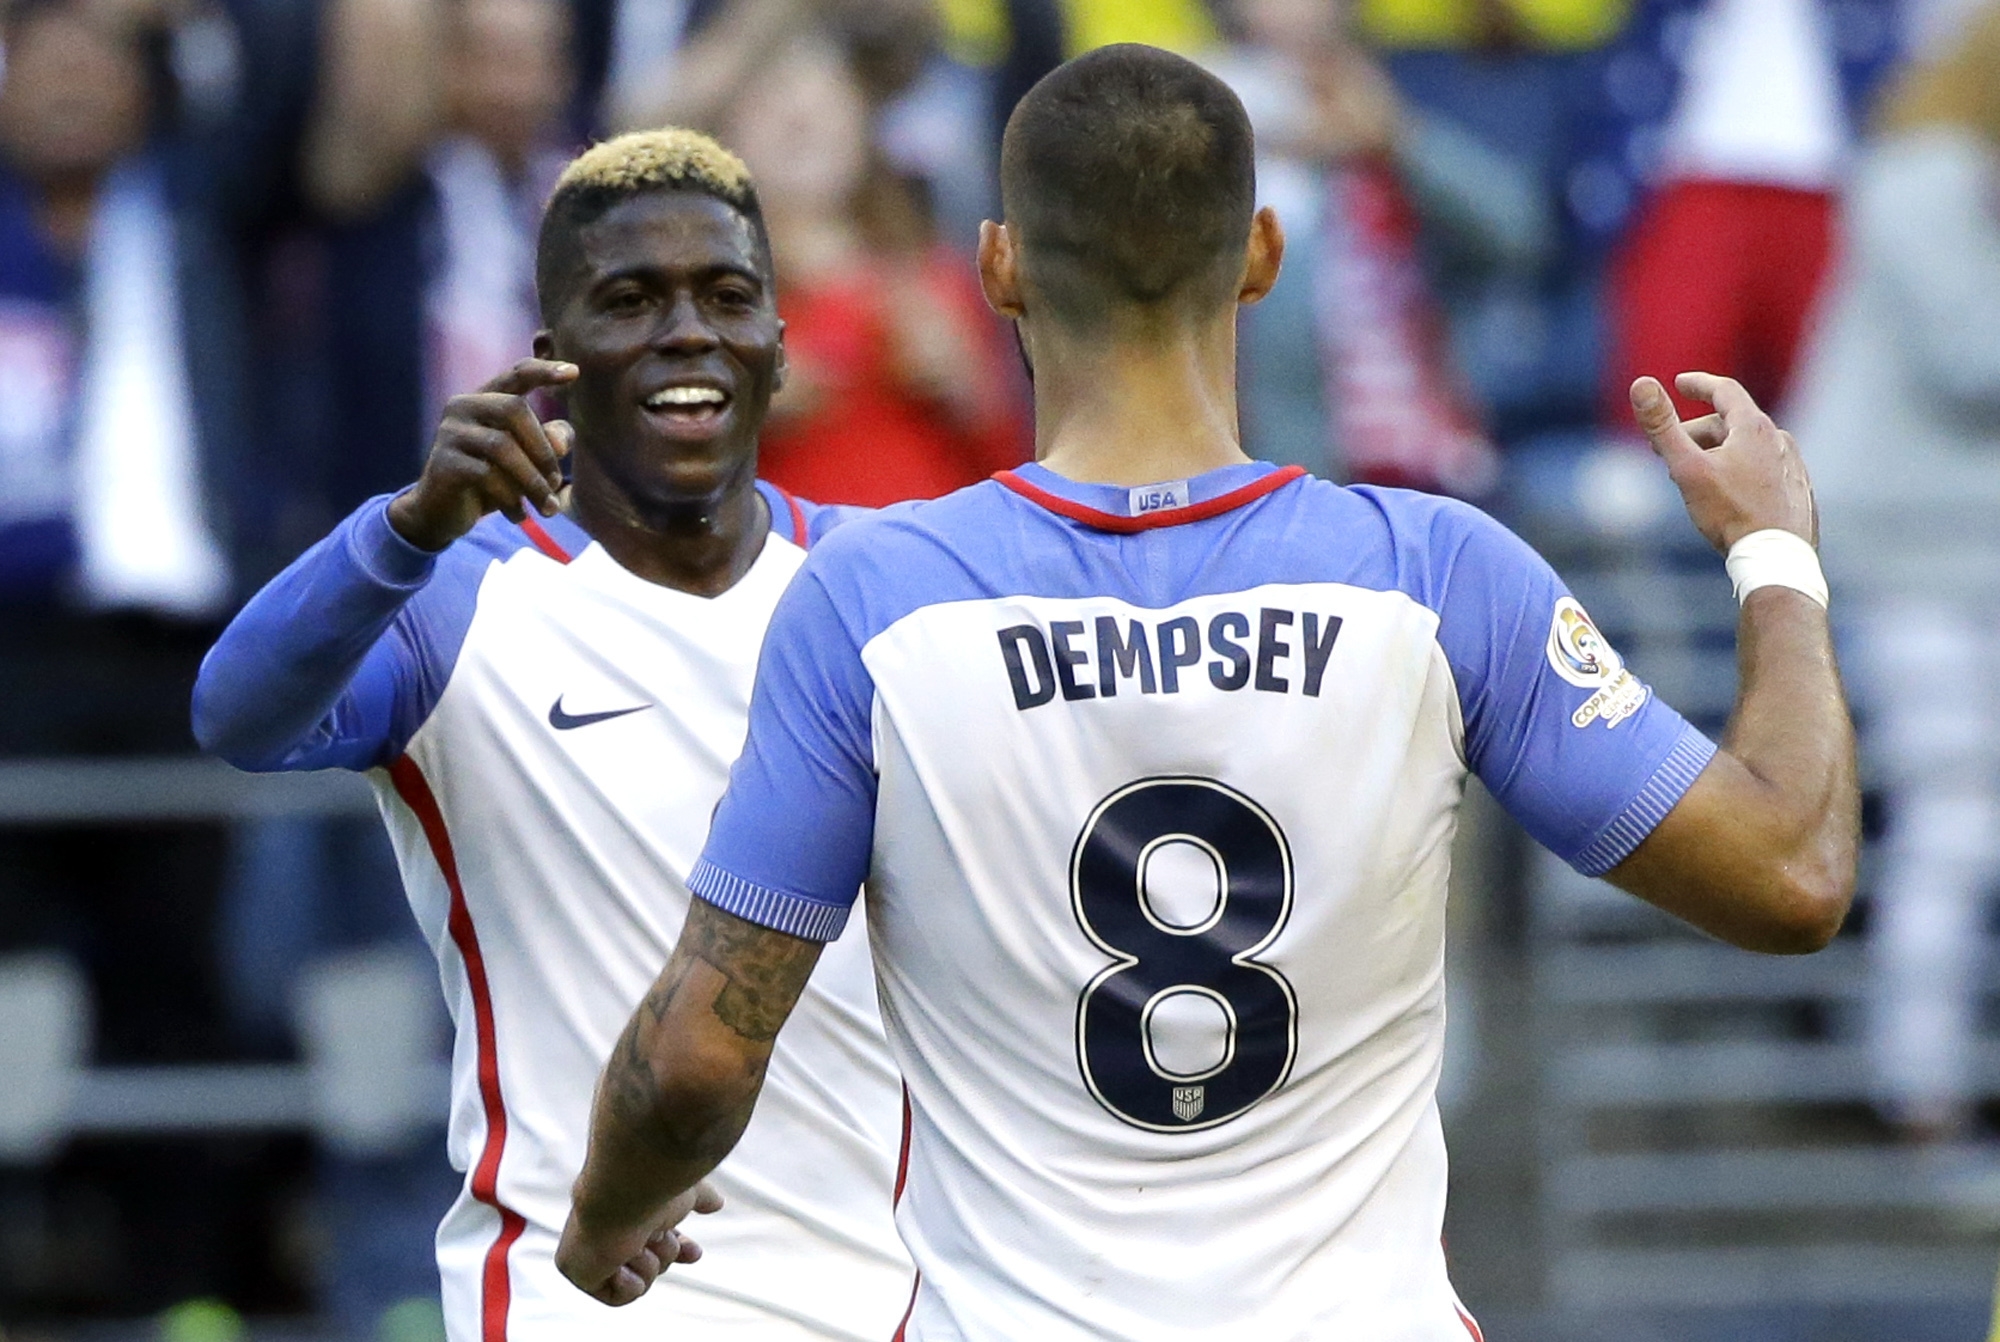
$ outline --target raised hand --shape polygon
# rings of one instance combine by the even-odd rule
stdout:
[[[1662,385],[1652,377],[1637,378],[1629,391],[1635,414],[1654,451],[1663,459],[1697,529],[1719,551],[1726,553],[1739,538],[1759,530],[1783,528],[1817,545],[1818,523],[1810,482],[1792,435],[1777,427],[1736,380],[1705,373],[1688,371],[1675,378],[1680,393],[1712,404],[1716,412],[1682,423]]]
[[[390,503],[389,522],[400,535],[423,550],[440,551],[468,532],[484,515],[497,510],[518,523],[531,507],[548,517],[557,513],[562,482],[559,461],[570,449],[574,433],[565,421],[540,422],[525,397],[537,388],[567,385],[579,374],[574,364],[532,358],[523,360],[476,392],[451,398],[446,407],[420,480]]]
[[[704,1180],[670,1203],[657,1224],[650,1231],[604,1234],[586,1230],[573,1213],[565,1226],[556,1255],[557,1268],[576,1286],[608,1306],[623,1306],[645,1294],[659,1275],[672,1265],[696,1262],[703,1252],[697,1243],[677,1228],[689,1213],[709,1214],[721,1209],[723,1198]]]

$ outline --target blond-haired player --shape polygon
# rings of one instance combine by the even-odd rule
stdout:
[[[707,136],[670,130],[624,136],[583,153],[561,178],[542,221],[536,275],[545,324],[532,358],[448,406],[419,481],[363,507],[252,600],[209,655],[195,697],[196,732],[206,747],[247,770],[354,768],[375,782],[416,914],[435,950],[456,1026],[449,1148],[467,1183],[438,1232],[438,1257],[452,1342],[591,1338],[884,1339],[908,1302],[912,1274],[890,1221],[901,1095],[879,1020],[864,933],[833,945],[777,1058],[759,1119],[713,1181],[723,1207],[702,1222],[714,1258],[682,1273],[642,1311],[613,1312],[562,1282],[551,1259],[585,1147],[593,1080],[678,934],[690,900],[684,884],[745,733],[750,689],[764,628],[808,545],[841,518],[755,480],[758,431],[785,366],[768,247],[753,185],[742,163]],[[541,423],[526,397],[543,388],[566,403],[567,422]]]

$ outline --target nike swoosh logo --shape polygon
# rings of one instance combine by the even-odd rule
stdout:
[[[559,731],[566,731],[617,718],[641,711],[652,705],[643,704],[634,707],[584,714],[571,714],[563,711],[561,695],[549,710],[547,721],[552,728]]]

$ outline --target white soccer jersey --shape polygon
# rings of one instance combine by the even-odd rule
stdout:
[[[1479,1335],[1449,1286],[1440,1241],[1447,1167],[1434,1096],[1442,1042],[1445,890],[1455,815],[1469,768],[1543,841],[1587,871],[1602,872],[1631,851],[1690,785],[1714,748],[1626,672],[1540,558],[1473,508],[1402,491],[1349,489],[1252,464],[1142,490],[1075,484],[1038,467],[844,528],[809,559],[775,616],[759,675],[749,740],[690,886],[735,913],[806,936],[836,936],[862,877],[891,1042],[907,1080],[914,1118],[899,1223],[922,1274],[906,1336],[926,1342],[1070,1339],[1439,1342]]]
[[[491,517],[434,563],[392,534],[381,499],[362,510],[252,602],[203,671],[207,698],[310,692],[284,683],[285,648],[336,627],[365,654],[316,730],[253,767],[365,767],[376,786],[417,918],[436,953],[456,1030],[449,1149],[468,1181],[437,1235],[447,1320],[453,1342],[666,1338],[885,1342],[907,1306],[913,1274],[890,1217],[902,1113],[900,1084],[884,1041],[864,937],[849,935],[829,947],[771,1064],[764,1098],[738,1149],[713,1176],[728,1205],[689,1227],[710,1257],[670,1271],[642,1301],[613,1311],[561,1279],[551,1259],[586,1148],[593,1085],[620,1032],[670,953],[688,908],[685,882],[742,741],[757,654],[772,609],[804,558],[803,541],[836,512],[800,507],[767,486],[774,530],[751,570],[728,592],[708,600],[636,578],[565,518],[520,528]]]

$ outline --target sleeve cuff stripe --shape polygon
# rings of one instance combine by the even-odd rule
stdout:
[[[687,881],[690,892],[729,912],[761,926],[811,940],[829,942],[839,938],[851,911],[849,906],[829,904],[765,887],[745,880],[702,859],[696,863]]]
[[[1587,847],[1574,857],[1571,864],[1584,876],[1599,877],[1625,859],[1651,833],[1688,790],[1716,752],[1716,746],[1694,727],[1687,726],[1670,752],[1638,794],[1612,823]]]

